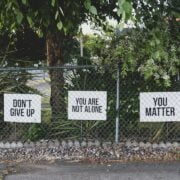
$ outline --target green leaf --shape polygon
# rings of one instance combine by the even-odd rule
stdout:
[[[122,20],[125,20],[126,18],[126,14],[124,10],[122,13]]]
[[[55,5],[56,0],[51,0],[51,4],[53,8]]]
[[[155,46],[155,43],[152,39],[150,42],[150,46],[152,47]]]
[[[124,12],[125,10],[125,13],[129,15],[130,13],[131,15],[132,7],[132,6],[130,2],[126,1],[123,3],[123,7],[122,5]]]
[[[154,56],[156,59],[160,58],[160,52],[158,51],[157,50],[154,54]]]
[[[12,30],[15,28],[16,24],[14,23],[12,23],[10,27],[11,31]]]
[[[34,24],[31,17],[29,16],[27,16],[27,20],[31,28],[33,26]]]
[[[123,3],[124,5],[125,0],[118,0],[118,4],[120,8],[122,5]]]
[[[59,15],[59,11],[56,11],[55,18],[56,21]]]
[[[156,38],[155,41],[158,46],[160,44],[160,40]]]
[[[59,7],[59,9],[62,15],[64,16],[64,13],[61,7]]]
[[[57,23],[57,26],[58,30],[61,30],[63,26],[62,22],[61,21]]]
[[[27,0],[22,0],[22,3],[25,5],[27,5]]]
[[[44,34],[43,33],[39,28],[36,32],[39,37],[42,38]]]
[[[118,0],[118,5],[119,9],[118,7],[117,12],[118,16],[122,15],[123,16],[122,19],[125,20],[126,20],[132,17],[131,13],[132,15],[132,5],[129,1],[125,0]]]
[[[93,6],[91,6],[89,10],[92,14],[97,15],[97,9]]]
[[[16,17],[18,25],[19,23],[20,25],[23,19],[23,14],[19,11],[15,14],[17,14]]]
[[[91,1],[90,0],[86,0],[84,3],[85,8],[88,10],[91,8]]]
[[[11,9],[12,5],[12,2],[9,2],[7,5],[6,9],[8,10]]]

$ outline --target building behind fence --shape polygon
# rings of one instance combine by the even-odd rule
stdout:
[[[111,141],[113,142],[130,140],[156,142],[161,141],[180,141],[180,126],[179,122],[153,122],[140,122],[139,117],[139,96],[140,92],[167,92],[180,91],[180,80],[178,77],[172,78],[172,83],[171,87],[165,87],[156,83],[152,80],[146,80],[138,73],[130,73],[124,78],[118,76],[118,68],[114,68],[93,66],[64,66],[66,67],[48,68],[18,68],[8,68],[0,70],[0,99],[0,126],[1,124],[0,137],[0,141],[12,141],[17,140],[28,141],[26,140],[36,141],[42,139],[58,139],[63,140],[67,139],[90,140]],[[68,104],[68,91],[107,91],[107,121],[85,120],[68,120],[67,108]],[[26,123],[4,122],[4,94],[10,94],[8,93],[37,94],[42,95],[41,118],[41,123]]]

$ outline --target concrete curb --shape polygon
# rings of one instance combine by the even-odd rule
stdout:
[[[39,140],[41,141],[33,142],[23,142],[19,141],[5,142],[0,141],[0,149],[6,149],[25,148],[46,147],[48,148],[55,147],[71,148],[74,147],[91,147],[89,146],[101,147],[105,148],[111,146],[120,145],[122,144],[126,146],[127,147],[134,147],[151,148],[155,149],[156,148],[164,148],[162,149],[171,148],[180,148],[180,143],[178,142],[169,142],[163,143],[165,142],[156,143],[152,143],[148,142],[144,143],[145,142],[140,142],[132,141],[134,142],[128,141],[123,143],[115,144],[114,144],[110,142],[105,142],[101,143],[101,142],[97,140],[95,141],[87,141],[89,142],[83,141],[81,142],[77,140],[71,141],[73,140],[66,140],[68,141],[62,140],[64,141],[52,140]]]

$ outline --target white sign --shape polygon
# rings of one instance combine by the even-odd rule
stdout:
[[[140,93],[140,121],[143,122],[167,122],[180,121],[180,92],[150,92],[148,93]]]
[[[107,99],[107,92],[103,91],[68,91],[68,119],[75,120],[106,120]]]
[[[40,95],[28,94],[4,94],[4,121],[8,122],[31,123],[40,123],[41,121],[41,97]]]

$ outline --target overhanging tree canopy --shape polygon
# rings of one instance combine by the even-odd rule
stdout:
[[[78,30],[79,25],[83,22],[89,19],[94,20],[99,24],[103,24],[107,16],[112,16],[119,20],[121,14],[125,19],[125,15],[129,16],[131,13],[131,6],[130,1],[104,0],[45,0],[0,0],[0,33],[9,32],[9,34],[14,33],[25,24],[27,25],[40,36],[44,36],[46,40],[47,50],[47,60],[49,66],[60,66],[64,64],[63,52],[64,50],[64,43],[67,37],[76,34]],[[51,98],[52,114],[56,117],[58,112],[65,111],[65,107],[63,103],[62,89],[64,82],[63,73],[59,71],[50,71],[51,85]],[[118,9],[119,15],[114,11]]]
[[[64,64],[64,59],[63,55],[64,49],[64,43],[68,37],[77,33],[79,25],[83,22],[88,20],[94,20],[98,24],[103,24],[107,16],[111,16],[118,20],[122,19],[126,20],[132,17],[132,12],[134,13],[135,21],[142,26],[143,24],[146,29],[150,30],[154,29],[154,35],[160,19],[167,20],[176,17],[179,11],[178,6],[178,0],[173,1],[169,0],[165,1],[161,0],[157,1],[147,0],[137,0],[135,1],[129,0],[61,0],[13,0],[0,0],[0,31],[1,33],[5,32],[14,33],[25,24],[27,25],[40,36],[44,36],[46,40],[47,50],[47,58],[49,66],[59,66]],[[51,101],[52,109],[54,113],[65,110],[62,104],[63,100],[61,97],[60,87],[63,87],[64,82],[63,73],[55,71],[50,71],[51,79]],[[154,41],[158,41],[156,35]],[[134,10],[132,10],[132,6]]]

